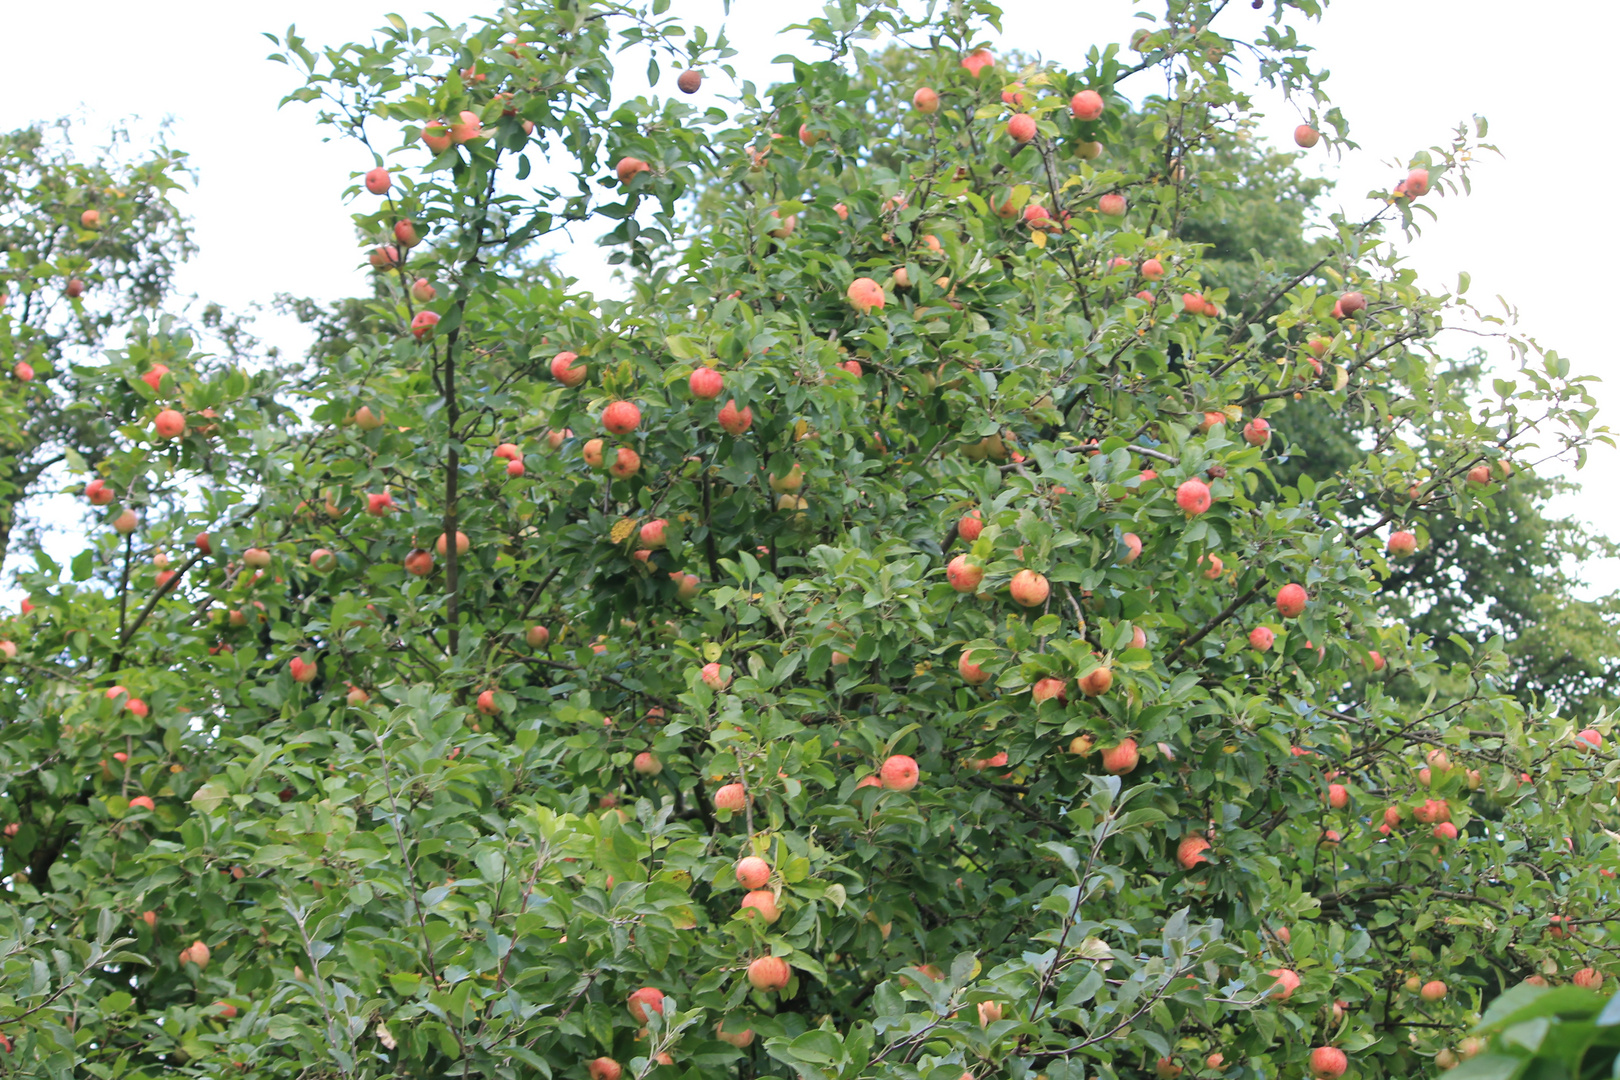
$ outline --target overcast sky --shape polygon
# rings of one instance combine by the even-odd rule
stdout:
[[[1612,43],[1620,26],[1620,6],[1611,0],[1570,0],[1553,8],[1507,0],[1335,0],[1322,23],[1301,28],[1333,75],[1328,90],[1349,119],[1362,151],[1340,163],[1323,156],[1319,167],[1341,181],[1335,200],[1359,214],[1369,206],[1364,198],[1414,152],[1447,141],[1454,125],[1476,113],[1489,117],[1491,139],[1506,156],[1479,162],[1471,197],[1436,202],[1442,218],[1410,246],[1410,261],[1436,291],[1470,271],[1476,302],[1500,294],[1519,309],[1524,325],[1541,343],[1571,357],[1576,371],[1608,378],[1615,367],[1602,265],[1615,252],[1618,227],[1608,196],[1618,158],[1606,131]],[[69,9],[12,0],[5,13],[7,60],[0,68],[0,124],[8,128],[78,110],[95,130],[121,118],[174,119],[173,144],[190,152],[200,183],[182,202],[194,220],[201,253],[180,279],[181,289],[240,311],[282,292],[332,299],[361,291],[363,277],[342,190],[370,161],[356,144],[321,142],[311,107],[276,104],[296,84],[291,69],[264,60],[273,47],[260,33],[295,25],[312,46],[362,40],[389,10],[411,18],[429,10],[453,21],[493,5],[465,0],[387,5],[386,0],[261,0],[253,5],[199,0],[79,0]],[[1127,0],[1005,0],[1003,47],[1037,51],[1064,65],[1078,66],[1091,45],[1127,40],[1134,25]],[[741,55],[734,61],[743,75],[763,84],[773,80],[772,58],[798,46],[775,31],[822,8],[802,0],[735,0],[727,18],[719,0],[674,0],[673,12],[714,29],[724,23]],[[1620,453],[1603,449],[1581,475],[1586,491],[1558,505],[1620,539]],[[296,352],[304,343],[297,329],[265,315],[256,328],[266,340]],[[603,281],[598,248],[582,244],[564,265],[588,282]],[[1228,34],[1259,25],[1261,14],[1235,2],[1222,18]],[[1620,588],[1620,563],[1587,567],[1587,578],[1603,592]],[[1608,423],[1620,427],[1620,389],[1599,387]],[[645,92],[644,64],[631,63],[622,81],[629,92]],[[1278,104],[1274,137],[1285,142],[1298,118]],[[713,74],[701,97],[719,88]]]

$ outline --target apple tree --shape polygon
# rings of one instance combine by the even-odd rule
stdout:
[[[143,403],[84,486],[99,525],[69,579],[43,560],[3,649],[6,912],[0,1067],[27,1075],[779,1077],[1406,1076],[1453,1061],[1486,1004],[1517,984],[1610,979],[1615,765],[1606,716],[1584,728],[1515,697],[1505,641],[1440,643],[1393,618],[1383,584],[1424,544],[1427,513],[1477,520],[1539,464],[1604,438],[1582,375],[1508,326],[1490,394],[1450,378],[1434,338],[1466,298],[1426,289],[1401,262],[1401,229],[1461,191],[1481,127],[1416,154],[1358,220],[1335,220],[1307,270],[1261,254],[1239,274],[1181,229],[1192,209],[1221,199],[1230,144],[1259,132],[1352,151],[1308,50],[1313,0],[1277,0],[1264,13],[1172,0],[1125,45],[1098,44],[1073,71],[984,48],[999,13],[984,0],[922,10],[890,0],[840,0],[800,28],[813,46],[769,89],[731,80],[727,39],[651,3],[509,4],[463,27],[391,18],[371,42],[315,49],[290,29],[276,45],[322,125],[354,145],[353,202],[377,288],[346,309],[301,373],[209,355],[175,327],[140,327],[83,385],[87,405],[135,392]],[[1359,451],[1328,475],[1292,469],[1291,406],[1308,401],[1360,424]],[[593,297],[543,259],[547,245],[590,234],[624,275],[623,296]],[[1299,108],[1290,122],[1257,114],[1254,72]],[[620,91],[615,60],[653,84],[641,97]]]

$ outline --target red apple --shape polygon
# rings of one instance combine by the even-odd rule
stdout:
[[[586,1064],[589,1077],[593,1080],[620,1080],[622,1073],[622,1066],[612,1058],[606,1057],[599,1057],[589,1060]]]
[[[1404,194],[1411,198],[1421,197],[1427,194],[1429,190],[1429,173],[1427,169],[1419,167],[1410,170],[1404,185]]]
[[[432,572],[434,564],[434,558],[431,552],[425,549],[417,548],[411,550],[405,557],[402,564],[404,569],[413,576],[424,577]]]
[[[1303,586],[1293,583],[1288,583],[1278,591],[1275,602],[1277,611],[1284,618],[1296,618],[1304,612],[1308,598]]]
[[[1143,277],[1151,281],[1159,280],[1164,276],[1165,270],[1160,260],[1156,258],[1151,258],[1144,261],[1141,266],[1140,272]]]
[[[1179,864],[1185,869],[1190,871],[1199,864],[1212,861],[1202,853],[1212,846],[1204,836],[1197,834],[1189,834],[1181,839],[1177,847],[1176,857]]]
[[[569,387],[576,387],[585,381],[589,371],[583,363],[576,367],[574,362],[579,359],[575,353],[568,351],[558,352],[551,362],[550,371],[553,378]]]
[[[98,228],[100,223],[100,213],[97,209],[91,208],[83,211],[80,216],[80,222],[82,227],[88,230],[93,230]]]
[[[1602,749],[1604,745],[1604,738],[1598,730],[1591,728],[1580,730],[1574,737],[1576,748],[1584,752],[1591,752]]]
[[[1385,670],[1386,662],[1383,656],[1376,650],[1369,650],[1368,657],[1368,663],[1374,672]]]
[[[113,522],[113,527],[119,533],[125,535],[133,533],[138,525],[138,517],[133,509],[124,509]]]
[[[367,172],[364,177],[364,184],[369,193],[376,195],[385,195],[391,188],[391,177],[388,169],[381,167],[375,167]]]
[[[947,564],[947,578],[952,588],[960,593],[970,593],[977,589],[984,576],[984,568],[970,561],[967,555],[958,555]]]
[[[980,510],[974,509],[965,514],[958,522],[958,534],[964,541],[971,543],[977,540],[981,534],[983,526]]]
[[[752,415],[751,408],[746,406],[739,410],[734,399],[730,399],[718,412],[718,421],[723,430],[733,437],[738,437],[745,433],[750,427],[752,422]]]
[[[67,283],[65,290],[66,295],[71,299],[79,298],[82,294],[85,287],[83,281],[77,278],[71,278]]]
[[[421,136],[422,140],[435,155],[442,153],[450,147],[452,140],[448,127],[442,119],[424,127]]]
[[[745,889],[752,890],[761,889],[768,883],[772,869],[767,861],[757,856],[746,856],[738,861],[735,868],[736,879]]]
[[[1333,783],[1328,786],[1328,801],[1330,806],[1335,809],[1343,809],[1347,807],[1349,799],[1347,788],[1343,784]]]
[[[1032,687],[1031,691],[1033,700],[1038,704],[1050,700],[1057,700],[1061,703],[1066,701],[1066,682],[1061,679],[1048,677],[1037,680]]]
[[[1076,119],[1083,121],[1095,121],[1102,115],[1105,105],[1103,98],[1095,90],[1081,90],[1072,97],[1070,103],[1071,115]]]
[[[1399,530],[1391,533],[1387,542],[1387,549],[1390,554],[1399,557],[1409,556],[1415,552],[1417,547],[1417,541],[1414,533],[1406,530]]]
[[[620,159],[615,167],[616,174],[621,185],[628,186],[634,176],[643,172],[650,172],[650,167],[647,162],[631,156],[627,156]]]
[[[419,244],[421,239],[412,221],[408,219],[397,221],[393,227],[393,234],[397,243],[405,249],[413,248]]]
[[[1024,607],[1038,607],[1045,603],[1049,596],[1050,588],[1048,581],[1044,576],[1027,569],[1021,569],[1014,574],[1009,585],[1009,590],[1014,601]]]
[[[713,368],[705,366],[696,368],[689,378],[689,388],[694,397],[705,400],[713,400],[722,392],[724,383],[723,376]]]
[[[1255,649],[1262,652],[1269,651],[1274,643],[1276,634],[1269,628],[1264,626],[1258,626],[1250,631],[1248,638],[1250,645]]]
[[[781,917],[775,894],[770,889],[757,889],[747,892],[740,905],[739,915],[746,918],[758,917],[768,924],[773,924]]]
[[[1603,975],[1592,967],[1585,967],[1574,973],[1570,981],[1576,986],[1591,990],[1597,990],[1603,982]]]
[[[741,783],[729,783],[718,788],[713,797],[715,810],[741,811],[749,799],[745,789]]]
[[[184,432],[186,425],[186,420],[184,414],[176,410],[166,409],[159,412],[154,419],[153,428],[154,432],[158,438],[167,440],[176,437]]]
[[[367,513],[372,516],[384,516],[395,508],[390,492],[385,491],[380,493],[367,493]]]
[[[1176,496],[1177,505],[1189,516],[1198,516],[1209,510],[1212,504],[1212,498],[1208,485],[1199,479],[1193,478],[1185,481],[1178,486]]]
[[[436,288],[425,278],[418,278],[413,282],[410,291],[412,298],[421,303],[427,303],[432,301],[437,297]]]
[[[933,113],[938,110],[940,101],[938,93],[932,89],[926,86],[918,89],[914,94],[912,101],[914,108],[925,113]]]
[[[1102,750],[1102,764],[1105,771],[1113,775],[1127,775],[1136,768],[1139,762],[1138,746],[1135,740],[1127,738],[1115,746]]]
[[[456,549],[458,555],[466,555],[470,549],[470,540],[464,532],[458,530],[456,534]],[[440,534],[437,538],[435,545],[435,550],[442,557],[447,555],[447,539],[445,534]]]
[[[633,476],[639,471],[641,460],[636,451],[627,447],[620,447],[616,449],[613,463],[608,467],[610,474],[619,479],[628,479]]]
[[[868,315],[873,309],[882,310],[885,305],[885,297],[881,286],[870,277],[859,277],[852,282],[846,291],[847,300],[861,315]]]
[[[963,680],[971,685],[981,685],[989,681],[992,676],[970,660],[970,652],[965,649],[959,658],[957,665],[958,671]]]
[[[719,1040],[739,1048],[746,1048],[753,1042],[754,1036],[752,1029],[744,1028],[741,1032],[724,1030],[724,1020],[715,1025],[716,1036]]]
[[[604,461],[603,455],[604,441],[598,437],[586,441],[582,446],[581,451],[583,460],[592,468],[600,468]]]
[[[641,412],[632,401],[614,401],[602,410],[602,426],[615,435],[629,435],[641,422]]]
[[[115,492],[100,478],[91,479],[85,486],[84,493],[87,499],[94,505],[100,506],[110,504],[115,499]]]
[[[392,245],[374,247],[368,258],[369,262],[375,269],[386,270],[398,265],[400,261],[398,250]]]
[[[1250,445],[1257,446],[1265,445],[1269,441],[1270,435],[1270,426],[1267,420],[1258,417],[1251,420],[1243,429],[1244,438]]]
[[[643,545],[649,548],[660,548],[665,546],[667,542],[667,532],[668,523],[666,519],[656,518],[643,524],[639,530],[639,537]]]
[[[1342,294],[1338,301],[1338,307],[1343,317],[1350,317],[1366,309],[1367,303],[1365,295],[1358,291],[1353,291]]]
[[[1131,563],[1140,557],[1143,549],[1142,542],[1139,536],[1134,533],[1124,533],[1121,538],[1122,542],[1126,549],[1126,555],[1124,562]]]
[[[1348,1062],[1346,1054],[1338,1048],[1325,1046],[1312,1049],[1310,1057],[1310,1067],[1313,1080],[1337,1080],[1346,1072]]]
[[[701,86],[703,79],[703,73],[700,69],[688,68],[677,77],[677,85],[680,91],[688,95],[695,94]]]
[[[968,71],[971,76],[975,78],[979,77],[985,68],[994,66],[995,62],[990,50],[981,48],[964,56],[961,61],[961,66]]]
[[[1035,119],[1028,114],[1020,113],[1011,117],[1006,126],[1007,134],[1015,143],[1022,144],[1030,142],[1037,133],[1037,125]]]
[[[532,625],[525,631],[525,639],[528,645],[533,648],[541,648],[548,644],[550,636],[549,629],[542,625]]]
[[[131,809],[138,809],[155,810],[155,802],[148,796],[143,795],[134,797],[130,800],[129,805]]]
[[[1271,970],[1267,973],[1277,980],[1272,992],[1278,1001],[1286,1001],[1301,984],[1301,980],[1297,973],[1290,969],[1280,968]]]
[[[664,994],[657,988],[645,986],[631,993],[627,1000],[628,1011],[637,1022],[646,1023],[649,1013],[664,1014]]]
[[[1479,486],[1487,486],[1492,479],[1489,467],[1483,463],[1471,468],[1467,474],[1467,480]]]
[[[916,787],[920,779],[920,773],[917,763],[912,757],[905,755],[892,755],[883,762],[880,771],[881,783],[886,789],[898,791],[910,791]]]
[[[307,662],[300,657],[295,657],[288,663],[288,671],[295,682],[306,684],[313,681],[318,673],[318,664],[311,662]]]
[[[1127,202],[1124,196],[1116,193],[1109,193],[1100,197],[1098,201],[1098,212],[1104,216],[1111,217],[1123,217],[1127,211]]]
[[[787,987],[792,975],[791,968],[787,962],[780,957],[766,956],[754,960],[747,969],[747,980],[754,989],[764,992],[779,991]]]
[[[1224,563],[1217,555],[1199,556],[1198,565],[1205,565],[1207,560],[1207,566],[1202,575],[1211,580],[1218,580],[1224,569]]]
[[[1078,680],[1079,688],[1088,696],[1099,696],[1107,692],[1111,687],[1113,680],[1113,674],[1111,668],[1105,665],[1096,668]]]
[[[1294,131],[1294,140],[1298,146],[1309,149],[1317,145],[1320,139],[1320,134],[1315,128],[1308,124],[1299,124]]]
[[[477,140],[483,137],[481,120],[477,113],[465,110],[459,113],[458,122],[449,125],[450,138],[459,145]]]
[[[411,333],[416,340],[421,341],[433,334],[440,317],[437,313],[430,310],[423,310],[416,313],[413,317],[410,324]]]

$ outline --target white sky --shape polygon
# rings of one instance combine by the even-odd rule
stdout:
[[[1499,294],[1518,307],[1525,329],[1572,359],[1576,371],[1607,378],[1614,369],[1601,268],[1616,249],[1618,227],[1605,194],[1619,162],[1599,104],[1610,94],[1609,46],[1620,27],[1620,5],[1608,0],[1567,0],[1554,10],[1513,0],[1335,0],[1322,23],[1301,28],[1333,75],[1328,88],[1364,149],[1341,164],[1322,156],[1322,168],[1342,181],[1334,199],[1360,213],[1367,189],[1388,184],[1393,162],[1442,141],[1459,120],[1482,113],[1505,157],[1481,161],[1470,198],[1438,200],[1441,217],[1410,248],[1411,261],[1433,289],[1455,284],[1458,270],[1471,272],[1476,303]],[[175,119],[174,145],[189,151],[201,182],[185,200],[202,252],[181,277],[181,289],[240,311],[284,291],[331,300],[363,290],[361,258],[340,192],[369,161],[358,145],[322,142],[310,106],[276,104],[296,84],[292,70],[263,59],[273,48],[260,34],[295,24],[312,47],[365,39],[389,9],[411,18],[426,10],[457,20],[493,4],[463,0],[386,6],[387,0],[269,0],[248,4],[201,0],[77,0],[68,19],[60,8],[9,3],[3,28],[12,47],[0,72],[0,125],[10,128],[75,110],[87,117],[86,141],[114,119]],[[1126,0],[1006,0],[1003,43],[1078,67],[1090,45],[1127,40],[1133,26]],[[760,85],[772,80],[771,58],[796,47],[774,31],[821,9],[805,0],[735,0],[730,18],[722,17],[720,0],[674,0],[673,11],[713,29],[724,23],[740,55],[732,63]],[[1620,453],[1604,449],[1582,473],[1585,492],[1558,505],[1620,539]],[[296,353],[305,343],[298,327],[265,315],[256,327],[263,338]],[[563,265],[595,287],[604,281],[595,245],[583,244]],[[1595,592],[1620,588],[1620,562],[1585,568]],[[644,59],[625,63],[620,83],[628,93],[645,93]],[[1237,0],[1222,18],[1227,27],[1257,26],[1261,15]],[[1620,389],[1598,387],[1609,423],[1620,427]],[[1278,107],[1275,140],[1285,142],[1298,118]],[[713,71],[699,100],[721,88]],[[674,93],[668,70],[658,92]],[[1454,335],[1459,352],[1472,340]]]

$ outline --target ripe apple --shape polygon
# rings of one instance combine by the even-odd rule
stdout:
[[[758,889],[747,892],[741,902],[738,915],[747,918],[753,918],[755,913],[768,924],[774,924],[780,917],[780,910],[774,893],[768,889]]]
[[[868,315],[873,309],[882,310],[885,305],[885,298],[882,288],[874,279],[867,277],[859,277],[852,282],[846,291],[847,300],[861,315]]]
[[[635,431],[641,420],[640,409],[631,401],[619,400],[610,403],[604,410],[601,417],[604,427],[612,434],[623,436]]]
[[[632,179],[639,173],[650,172],[650,165],[645,161],[631,156],[627,156],[620,159],[615,166],[615,172],[621,185],[628,186]]]
[[[1471,468],[1467,474],[1467,480],[1479,486],[1487,486],[1492,479],[1489,467],[1483,463]]]
[[[1218,556],[1212,555],[1200,556],[1198,561],[1199,565],[1205,565],[1207,560],[1207,566],[1202,575],[1211,580],[1218,580],[1224,569],[1224,563]]]
[[[683,600],[690,600],[696,597],[700,591],[701,579],[692,573],[671,572],[671,578],[677,583],[677,598]]]
[[[1116,193],[1109,193],[1100,197],[1098,201],[1098,212],[1104,216],[1111,217],[1123,217],[1127,211],[1127,202],[1124,196]]]
[[[961,61],[961,67],[967,70],[972,77],[978,78],[985,68],[994,66],[995,62],[990,50],[981,48],[964,56]]]
[[[1348,1063],[1346,1054],[1338,1048],[1323,1045],[1312,1050],[1310,1057],[1310,1067],[1313,1080],[1337,1080],[1345,1073]]]
[[[1404,184],[1404,194],[1411,198],[1421,197],[1427,194],[1429,190],[1429,173],[1426,168],[1418,167],[1410,170]]]
[[[522,455],[520,448],[516,444],[508,443],[500,443],[492,453],[492,457],[509,461],[521,459]]]
[[[1049,581],[1042,575],[1027,569],[1021,569],[1014,574],[1009,585],[1009,590],[1014,601],[1024,607],[1039,607],[1046,602],[1050,593]]]
[[[760,992],[780,991],[788,985],[792,975],[791,969],[788,963],[780,957],[766,956],[754,960],[748,967],[746,977],[751,986]]]
[[[716,1038],[738,1048],[745,1048],[752,1044],[754,1037],[752,1029],[744,1028],[741,1032],[724,1030],[724,1020],[715,1025]]]
[[[984,576],[984,567],[970,561],[968,555],[958,555],[947,564],[947,578],[952,588],[959,593],[970,593],[977,589]]]
[[[1135,740],[1127,738],[1115,746],[1102,750],[1102,764],[1105,771],[1113,775],[1127,775],[1136,768],[1139,762],[1138,746]]]
[[[1308,124],[1299,124],[1294,131],[1294,140],[1298,146],[1308,149],[1317,145],[1320,139],[1320,134],[1315,128]]]
[[[456,549],[458,555],[466,555],[470,549],[470,540],[464,532],[458,530],[456,534]],[[435,549],[441,557],[447,555],[447,540],[445,534],[439,534],[435,544]]]
[[[1338,301],[1338,307],[1343,317],[1351,317],[1366,309],[1367,303],[1365,295],[1358,291],[1353,291],[1342,294]]]
[[[65,290],[66,295],[71,299],[79,298],[82,294],[85,287],[83,281],[77,278],[71,278],[67,283]]]
[[[1386,666],[1386,661],[1379,651],[1375,650],[1369,650],[1368,655],[1368,662],[1373,672],[1383,671]]]
[[[738,881],[745,889],[754,890],[763,888],[769,881],[771,870],[769,863],[757,856],[746,856],[738,861],[735,868],[735,875]]]
[[[1577,733],[1574,737],[1576,748],[1583,752],[1592,752],[1603,749],[1604,744],[1604,738],[1598,730],[1591,728],[1587,728]]]
[[[415,576],[424,577],[432,572],[434,564],[434,558],[431,552],[425,549],[417,548],[410,551],[403,560],[403,568],[409,573]]]
[[[618,447],[615,452],[614,462],[608,468],[610,474],[619,479],[628,479],[636,475],[640,468],[641,460],[638,453],[629,447]],[[522,475],[521,461],[510,463],[507,470],[509,475],[514,475],[510,465],[520,466],[515,475]]]
[[[729,399],[725,406],[719,410],[717,419],[722,429],[734,438],[742,435],[750,428],[752,421],[752,415],[751,408],[746,406],[739,410],[734,399]]]
[[[1261,446],[1266,444],[1270,437],[1270,426],[1267,420],[1257,417],[1248,422],[1243,429],[1245,441],[1254,446]]]
[[[1151,281],[1156,281],[1164,277],[1165,271],[1160,259],[1155,258],[1149,258],[1142,263],[1140,272],[1143,277]]]
[[[987,1028],[993,1023],[1000,1021],[1003,1017],[1003,1006],[1001,1002],[995,1001],[982,1001],[977,1004],[978,1017],[982,1028]]]
[[[1585,989],[1596,990],[1600,987],[1603,981],[1603,975],[1592,967],[1585,967],[1574,973],[1571,980],[1574,985]]]
[[[1177,488],[1176,499],[1177,505],[1189,516],[1198,516],[1209,510],[1212,504],[1212,498],[1208,485],[1194,477],[1183,482]]]
[[[1215,1070],[1219,1070],[1223,1068],[1224,1064],[1224,1055],[1219,1052],[1213,1052],[1206,1057],[1205,1063],[1208,1068]]]
[[[313,681],[318,673],[318,665],[313,662],[308,662],[299,657],[294,657],[288,664],[289,673],[295,682],[306,684]]]
[[[131,509],[124,509],[113,522],[114,529],[119,533],[125,535],[133,533],[138,525],[138,519],[136,513]]]
[[[695,94],[701,86],[703,79],[703,72],[696,68],[687,68],[681,72],[677,79],[678,90],[688,95]]]
[[[971,685],[981,685],[989,681],[992,676],[978,665],[971,661],[969,651],[964,650],[959,658],[957,665],[958,671],[963,680]]]
[[[352,419],[359,428],[368,431],[373,430],[383,425],[384,421],[384,416],[380,410],[374,413],[368,406],[363,406],[353,414]]]
[[[724,380],[722,375],[712,367],[703,366],[695,369],[689,378],[689,388],[694,397],[705,400],[713,400],[723,391]]]
[[[370,699],[369,694],[362,688],[350,685],[346,694],[346,700],[349,705],[353,707],[359,707],[368,703]]]
[[[525,633],[525,639],[530,648],[542,648],[549,642],[550,634],[548,627],[536,624],[529,627]]]
[[[1083,121],[1095,121],[1102,115],[1105,105],[1103,98],[1095,90],[1081,90],[1072,97],[1070,103],[1071,115],[1076,119]]]
[[[1070,741],[1067,752],[1076,756],[1088,756],[1095,750],[1095,738],[1089,734],[1081,734]]]
[[[1183,1071],[1183,1066],[1170,1057],[1159,1057],[1156,1062],[1154,1069],[1156,1077],[1160,1080],[1176,1080]]]
[[[166,409],[159,412],[154,419],[153,428],[154,432],[158,438],[167,440],[176,437],[184,432],[186,425],[186,420],[184,414],[176,410]]]
[[[1016,143],[1023,144],[1030,142],[1037,133],[1037,125],[1035,119],[1028,114],[1020,113],[1011,117],[1006,126],[1007,135]]]
[[[431,310],[424,310],[416,313],[411,320],[410,327],[413,337],[420,342],[433,334],[441,316]]]
[[[88,230],[93,230],[98,228],[100,223],[100,213],[97,209],[91,208],[83,211],[80,216],[80,222],[82,227]]]
[[[1435,825],[1432,831],[1432,835],[1437,839],[1446,840],[1456,840],[1459,834],[1456,825],[1446,820]]]
[[[398,251],[393,245],[377,246],[371,252],[368,257],[369,262],[375,269],[386,270],[399,264],[400,260]]]
[[[582,456],[587,465],[593,468],[600,468],[603,464],[603,459],[604,440],[596,437],[585,442],[582,446]]]
[[[883,763],[880,769],[880,775],[882,786],[889,790],[900,791],[910,791],[916,787],[920,779],[920,773],[917,763],[912,757],[905,755],[891,755]]]
[[[666,519],[658,518],[644,523],[639,530],[639,537],[642,544],[648,548],[663,548],[667,542],[666,534],[668,523]]]
[[[1204,836],[1197,834],[1189,834],[1181,839],[1177,847],[1176,857],[1179,864],[1186,870],[1193,870],[1198,864],[1212,861],[1202,853],[1212,846]]]
[[[724,690],[729,683],[729,679],[725,677],[719,664],[711,662],[704,665],[700,673],[700,679],[708,688],[716,692]]]
[[[159,391],[164,376],[170,374],[170,369],[165,365],[157,363],[141,376],[142,380],[155,392]]]
[[[372,516],[384,516],[395,508],[390,492],[385,491],[380,493],[367,493],[367,513]]]
[[[934,113],[938,110],[940,101],[938,93],[931,88],[925,86],[917,90],[913,95],[912,102],[915,109],[925,113]]]
[[[397,243],[405,249],[415,248],[422,240],[415,227],[414,222],[408,219],[402,219],[393,225],[393,234]]]
[[[1276,981],[1272,992],[1278,1001],[1286,1001],[1301,984],[1301,980],[1298,974],[1291,969],[1279,968],[1268,972]]]
[[[775,238],[784,239],[792,235],[796,229],[797,215],[789,215],[786,219],[782,219],[780,212],[772,209],[771,216],[777,219],[780,223],[777,227],[769,230],[769,235]]]
[[[432,301],[437,297],[436,288],[425,278],[418,278],[413,282],[410,291],[412,298],[421,303],[427,303]]]
[[[1304,612],[1308,598],[1303,586],[1293,583],[1288,583],[1278,591],[1275,602],[1277,611],[1284,618],[1296,618]]]
[[[463,144],[477,140],[483,137],[481,120],[477,113],[465,110],[459,113],[458,122],[449,125],[450,138],[456,143]]]
[[[550,371],[553,378],[569,387],[576,387],[584,382],[588,374],[588,368],[582,363],[574,367],[577,356],[574,352],[564,351],[557,354],[550,363]]]
[[[1050,700],[1057,700],[1061,703],[1066,701],[1066,682],[1061,679],[1048,677],[1037,680],[1033,685],[1031,691],[1033,700],[1038,704]]]
[[[1248,638],[1250,645],[1258,651],[1264,652],[1270,650],[1275,640],[1275,634],[1270,628],[1263,626],[1258,626],[1250,631]]]
[[[1447,986],[1442,980],[1433,980],[1423,984],[1418,992],[1423,1000],[1431,1003],[1443,999],[1447,993]]]
[[[639,774],[653,776],[660,774],[663,770],[663,766],[660,760],[650,752],[644,751],[635,755],[632,762],[633,770]]]
[[[129,805],[131,809],[138,809],[155,810],[155,802],[148,796],[143,795],[134,797],[130,800]]]
[[[741,783],[728,783],[718,788],[713,797],[715,810],[741,811],[749,799],[745,789]]]
[[[1111,687],[1113,680],[1113,676],[1111,668],[1107,666],[1099,666],[1078,680],[1079,687],[1086,695],[1095,697],[1106,693]]]
[[[627,1008],[633,1018],[640,1023],[646,1023],[649,1013],[664,1014],[664,994],[657,988],[645,986],[631,993],[627,1000]]]
[[[1343,784],[1333,783],[1328,786],[1328,803],[1334,809],[1343,809],[1347,807],[1349,799],[1347,788]]]
[[[1143,546],[1140,537],[1134,533],[1124,533],[1121,538],[1122,542],[1126,549],[1126,555],[1124,562],[1131,563],[1141,556]]]
[[[364,185],[371,194],[378,195],[385,195],[391,188],[391,177],[388,169],[381,167],[375,167],[366,173],[364,179]]]
[[[1392,555],[1399,557],[1409,556],[1415,552],[1417,547],[1417,541],[1414,533],[1406,530],[1398,530],[1391,533],[1387,542],[1387,551]]]
[[[591,1080],[620,1080],[622,1073],[622,1066],[613,1059],[608,1057],[599,1057],[586,1062],[588,1074]]]

